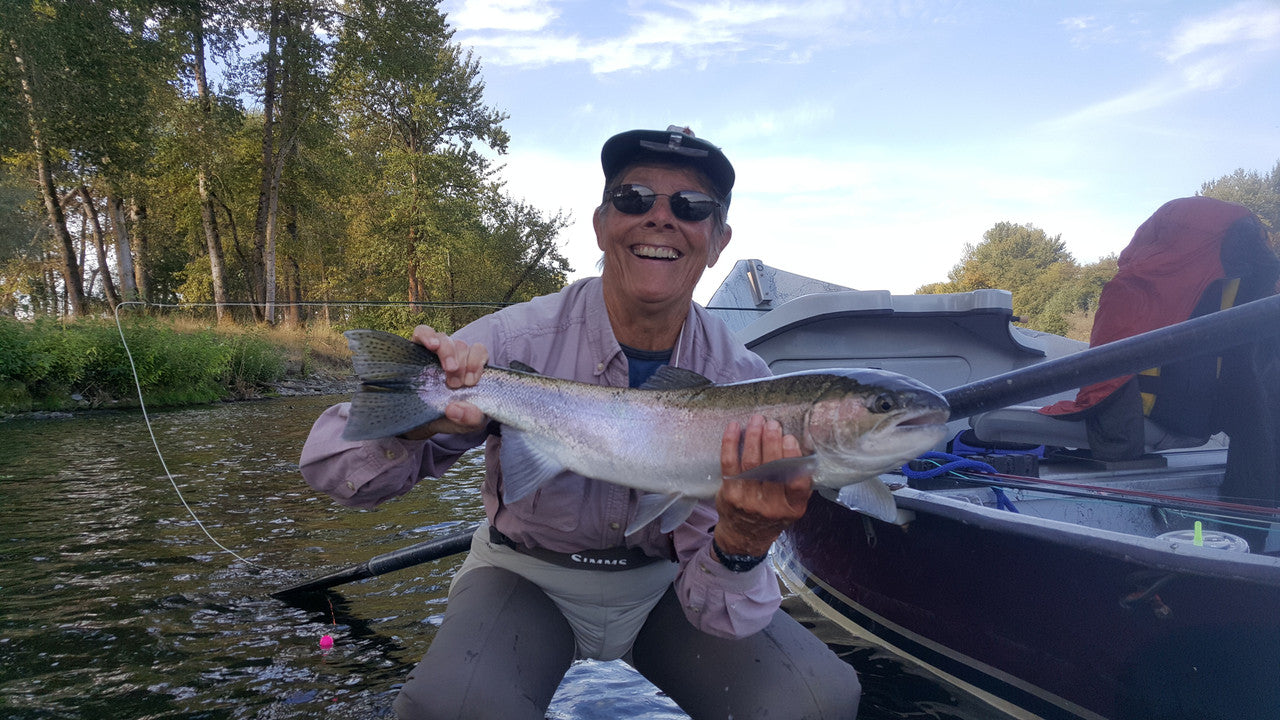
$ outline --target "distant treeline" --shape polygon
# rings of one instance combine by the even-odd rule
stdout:
[[[1012,293],[1013,311],[1030,328],[1088,341],[1102,286],[1117,273],[1117,253],[1087,265],[1080,265],[1066,249],[1060,235],[1051,236],[1033,225],[1000,222],[984,234],[982,243],[966,245],[961,261],[948,273],[948,280],[919,287],[918,293],[947,293],[989,288],[1005,289]],[[1280,161],[1267,175],[1241,169],[1232,174],[1204,184],[1198,194],[1240,204],[1254,211],[1268,228],[1272,248],[1280,251]]]
[[[549,216],[505,192],[494,165],[508,145],[504,114],[486,105],[478,60],[457,44],[436,0],[234,0],[216,3],[181,0],[51,0],[0,4],[0,314],[25,318],[92,314],[121,301],[211,303],[220,321],[240,302],[244,321],[302,321],[298,302],[353,298],[409,302],[516,301],[557,289],[571,270],[554,244],[568,217]]]

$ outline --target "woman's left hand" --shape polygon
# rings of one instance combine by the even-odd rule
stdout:
[[[750,480],[737,477],[743,472],[784,457],[801,457],[799,441],[792,435],[783,435],[781,425],[760,415],[753,415],[744,431],[735,421],[727,427],[722,438],[721,468],[724,479],[716,497],[716,504],[719,520],[714,532],[715,544],[726,554],[763,556],[782,531],[805,513],[812,488],[812,477],[806,476],[793,477],[784,482]]]

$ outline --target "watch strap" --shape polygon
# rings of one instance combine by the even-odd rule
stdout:
[[[746,572],[753,569],[766,559],[767,555],[755,556],[751,555],[731,554],[725,553],[716,543],[713,536],[711,545],[714,553],[718,561],[729,570],[733,572]]]

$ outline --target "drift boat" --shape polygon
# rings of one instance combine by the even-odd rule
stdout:
[[[1083,424],[1040,415],[1035,408],[1076,396],[1066,389],[1013,406],[953,419],[946,457],[916,462],[904,475],[886,475],[900,509],[896,522],[880,522],[847,506],[836,493],[815,493],[807,513],[776,543],[774,561],[789,588],[815,609],[859,635],[866,636],[1011,717],[1049,719],[1280,718],[1280,561],[1276,509],[1226,502],[1218,498],[1229,448],[1226,437],[1183,438],[1146,421],[1143,456],[1135,461],[1105,462],[1092,458]],[[944,391],[1072,356],[1086,349],[1086,344],[1015,326],[1010,294],[996,289],[929,297],[852,290],[747,260],[738,262],[708,304],[776,373],[835,366],[874,367],[904,373]],[[994,472],[974,472],[960,457],[986,462]]]

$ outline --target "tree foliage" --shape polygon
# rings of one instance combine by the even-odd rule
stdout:
[[[302,303],[344,300],[412,301],[403,318],[433,302],[468,303],[515,300],[560,288],[570,270],[555,241],[568,219],[533,208],[506,192],[489,159],[506,151],[505,115],[485,104],[479,61],[456,44],[437,0],[38,0],[0,6],[0,312],[19,315],[72,314],[102,306],[105,287],[155,302],[214,303],[227,318],[300,321]],[[443,320],[464,322],[466,313],[452,312]]]
[[[1272,249],[1280,252],[1280,161],[1279,160],[1269,173],[1262,175],[1255,171],[1247,171],[1238,168],[1234,173],[1203,184],[1199,195],[1236,203],[1243,205],[1257,214],[1267,228]]]
[[[948,281],[923,285],[916,292],[926,294],[963,292],[987,288],[1005,289],[1012,293],[1013,311],[1028,327],[1087,341],[1102,288],[1117,272],[1117,254],[1109,255],[1090,265],[1079,265],[1070,254],[1060,236],[1051,237],[1035,226],[1000,222],[985,233],[981,243],[966,245],[960,262],[948,273]],[[1280,161],[1266,174],[1241,169],[1204,184],[1198,194],[1243,205],[1258,215],[1268,229],[1271,247],[1280,254]]]
[[[961,261],[948,273],[948,281],[921,286],[916,292],[924,294],[967,292],[980,289],[1003,289],[1012,292],[1013,311],[1029,328],[1086,340],[1102,286],[1116,273],[1116,257],[1109,256],[1091,265],[1080,266],[1068,251],[1060,235],[1051,236],[1030,224],[1021,225],[1001,221],[984,234],[982,243],[966,245]]]

